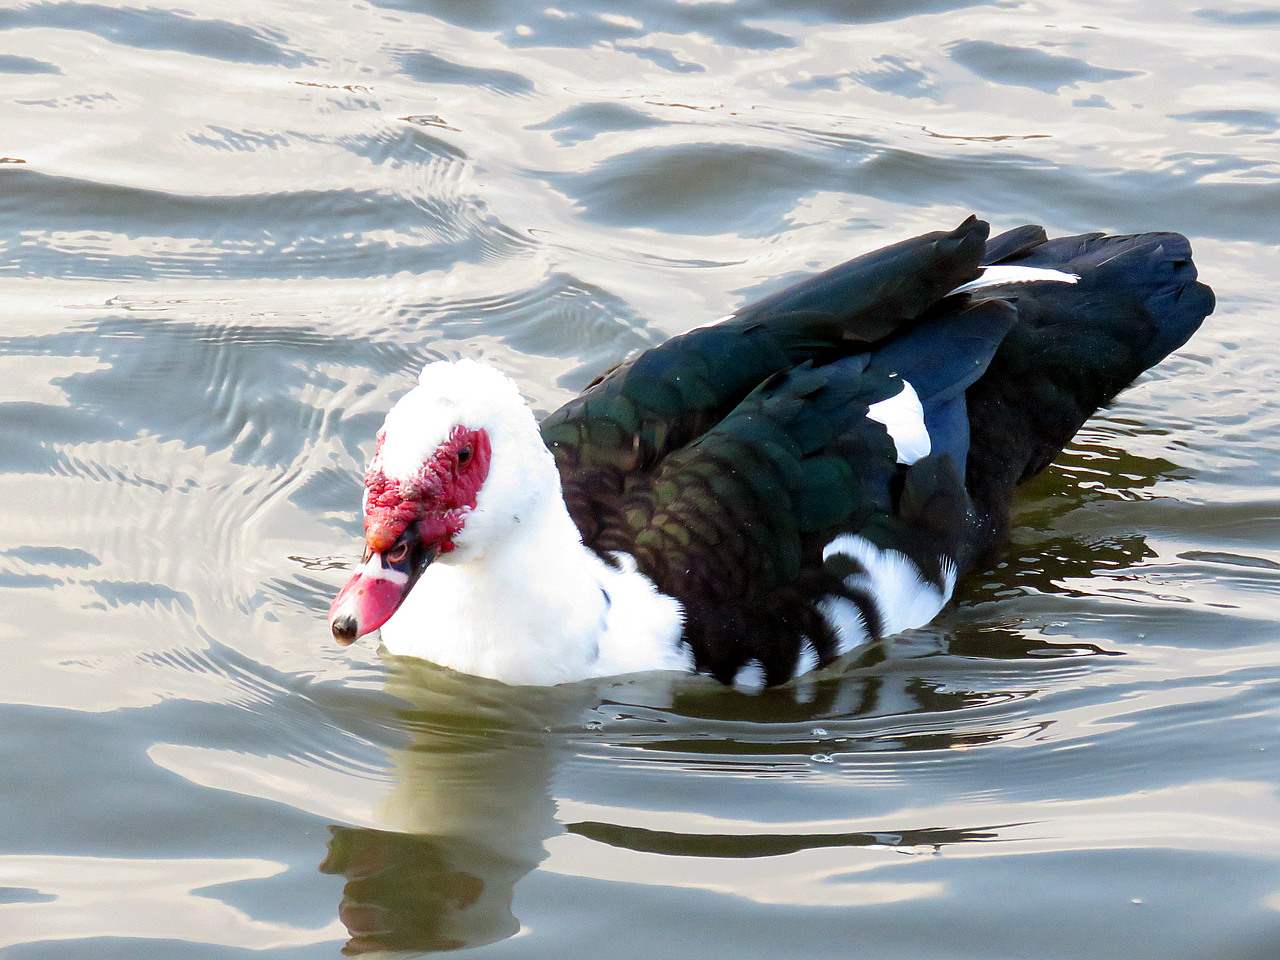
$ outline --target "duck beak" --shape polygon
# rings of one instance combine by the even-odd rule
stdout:
[[[397,564],[389,563],[382,553],[369,552],[363,564],[334,600],[329,611],[329,623],[334,639],[344,646],[382,626],[397,610],[422,571],[435,557],[435,551],[428,551],[428,556],[413,569],[407,560]]]

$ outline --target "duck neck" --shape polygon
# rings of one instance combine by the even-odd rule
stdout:
[[[445,558],[429,567],[383,630],[383,640],[389,652],[422,657],[458,670],[517,684],[551,684],[595,675],[601,645],[608,631],[612,602],[601,578],[610,570],[585,546],[560,497],[542,509],[523,516],[506,537],[461,564]]]

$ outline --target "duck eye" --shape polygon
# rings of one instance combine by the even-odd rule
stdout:
[[[472,450],[470,446],[465,446],[458,450],[456,457],[459,466],[464,466],[472,459]]]
[[[386,553],[385,558],[388,563],[395,564],[399,563],[404,560],[408,552],[408,544],[401,542],[396,544]]]

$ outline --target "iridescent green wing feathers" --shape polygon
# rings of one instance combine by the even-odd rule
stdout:
[[[689,331],[619,367],[545,420],[541,430],[561,469],[567,504],[587,543],[594,546],[599,531],[617,520],[621,498],[638,479],[651,476],[665,458],[694,441],[719,422],[768,378],[807,361],[826,363],[864,348],[911,324],[930,305],[958,285],[978,276],[988,230],[987,224],[972,217],[954,231],[932,233],[865,255],[746,307],[719,324]]]
[[[896,388],[887,377],[865,377],[861,357],[817,369],[805,366],[767,381],[746,398],[730,415],[688,447],[668,456],[648,486],[624,496],[624,523],[601,530],[601,549],[623,549],[630,540],[643,568],[665,571],[659,575],[683,596],[692,591],[708,597],[741,597],[746,589],[771,588],[799,577],[803,550],[811,538],[889,506],[889,482],[896,465],[894,445],[882,425],[865,417],[869,405],[892,395]]]

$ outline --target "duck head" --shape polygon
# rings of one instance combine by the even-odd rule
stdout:
[[[473,360],[427,364],[416,387],[395,404],[377,435],[376,450],[365,476],[364,513],[365,549],[361,566],[331,604],[329,622],[334,638],[345,645],[382,626],[393,615],[432,562],[468,563],[502,541],[553,483],[558,496],[559,486],[553,459],[539,436],[537,423],[513,382],[499,371]]]

